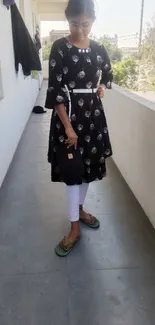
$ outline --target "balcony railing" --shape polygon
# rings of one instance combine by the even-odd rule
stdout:
[[[134,194],[143,208],[153,225],[155,227],[155,103],[149,101],[125,90],[115,85],[114,84],[113,91],[106,91],[104,104],[108,121],[113,149],[113,158],[120,171]]]

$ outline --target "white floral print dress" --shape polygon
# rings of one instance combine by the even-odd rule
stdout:
[[[97,93],[73,93],[73,89],[93,89],[98,88],[99,84],[103,84],[110,89],[113,78],[110,62],[105,48],[94,41],[90,41],[90,45],[88,49],[81,49],[76,47],[65,38],[62,38],[54,43],[51,51],[49,63],[49,82],[45,107],[54,110],[51,121],[49,140],[48,160],[52,166],[52,181],[57,182],[61,182],[56,155],[57,146],[65,141],[66,137],[64,127],[56,113],[55,106],[62,103],[66,106],[66,110],[71,120],[72,125],[78,137],[78,145],[85,168],[83,182],[89,183],[96,180],[101,180],[106,174],[106,159],[112,155],[112,152],[104,110],[101,99],[97,95]],[[68,93],[65,89],[69,90],[70,98],[70,105],[69,102]]]

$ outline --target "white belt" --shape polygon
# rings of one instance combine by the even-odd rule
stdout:
[[[71,90],[71,93],[80,94],[85,93],[83,94],[92,93],[96,93],[97,92],[97,88],[93,88],[95,89],[75,89]]]
[[[83,94],[88,93],[96,93],[98,89],[97,88],[91,89],[77,89],[69,90],[66,84],[64,90],[65,92],[66,90],[69,102],[69,119],[71,119],[71,98],[70,93],[78,94],[85,93]]]

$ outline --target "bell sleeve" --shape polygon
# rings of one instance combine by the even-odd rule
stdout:
[[[102,62],[101,69],[102,75],[100,83],[101,84],[106,85],[104,86],[108,89],[111,89],[112,87],[113,76],[113,72],[111,66],[110,60],[106,50],[103,45],[101,48],[101,52]]]
[[[49,109],[53,109],[58,105],[63,104],[65,105],[68,101],[64,87],[63,76],[63,52],[59,46],[58,42],[56,41],[53,45],[51,51],[49,61],[49,78],[47,94],[46,98],[45,107]]]

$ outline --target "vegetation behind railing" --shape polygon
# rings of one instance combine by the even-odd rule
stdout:
[[[141,47],[137,49],[137,53],[130,54],[130,57],[123,57],[122,50],[115,45],[111,44],[109,37],[105,35],[99,39],[95,38],[98,41],[105,46],[111,61],[114,74],[114,82],[119,85],[128,89],[136,91],[140,91],[155,90],[155,17],[149,25],[148,23],[148,28]],[[50,52],[51,46],[51,41],[47,39],[43,46],[43,60],[48,60]]]

